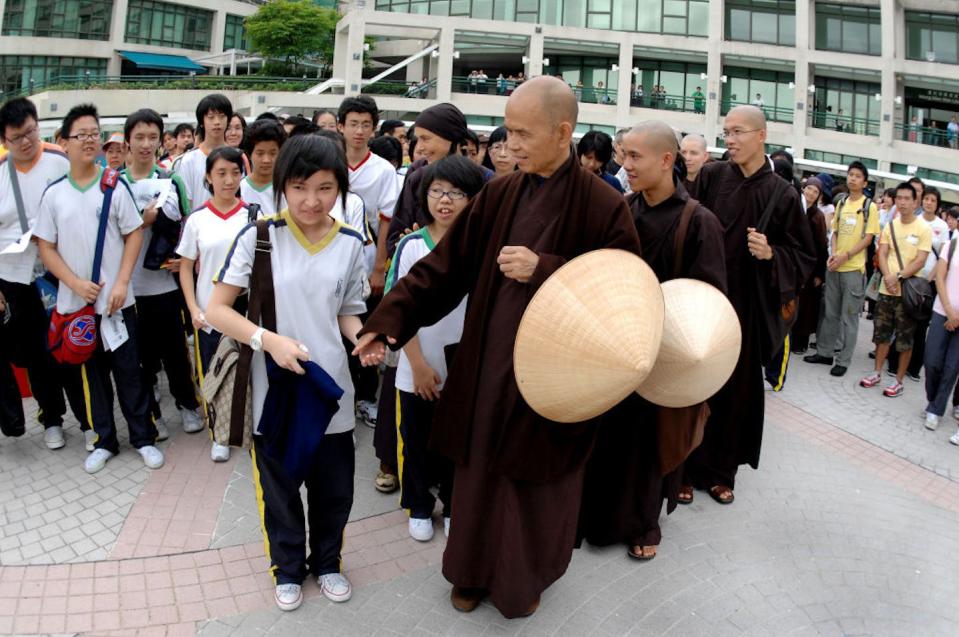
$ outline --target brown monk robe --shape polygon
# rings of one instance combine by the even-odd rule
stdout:
[[[806,216],[816,249],[816,259],[815,266],[804,286],[800,295],[797,319],[790,332],[790,348],[795,354],[804,353],[808,348],[809,336],[817,331],[823,292],[823,287],[829,254],[828,237],[826,220],[818,205],[822,184],[818,178],[810,177],[803,190],[803,204],[806,209]]]
[[[702,404],[684,409],[670,409],[656,406],[634,393],[604,416],[594,451],[587,465],[579,532],[590,543],[598,546],[625,542],[631,557],[651,560],[661,539],[659,520],[663,499],[667,500],[667,513],[675,509],[682,476],[681,460],[689,453],[708,410]],[[624,164],[633,194],[628,199],[633,218],[643,247],[643,257],[662,283],[677,277],[700,279],[726,293],[726,275],[721,224],[711,212],[691,199],[674,174],[674,164],[679,150],[674,131],[663,122],[650,121],[635,127],[624,136],[622,143]]]
[[[544,76],[527,81],[510,96],[506,109],[506,125],[510,132],[508,144],[521,170],[488,183],[456,221],[442,241],[391,290],[365,324],[357,350],[361,357],[377,351],[374,340],[386,335],[395,339],[394,348],[402,346],[422,327],[436,322],[469,296],[462,338],[437,409],[430,446],[455,461],[451,530],[443,561],[443,574],[454,586],[451,600],[459,610],[471,611],[486,593],[505,618],[523,616],[535,611],[541,593],[566,571],[575,541],[584,467],[596,435],[597,423],[557,424],[535,414],[520,396],[514,376],[512,358],[516,330],[527,304],[545,279],[568,260],[598,248],[617,248],[640,254],[639,241],[623,196],[581,168],[570,144],[578,110],[572,90],[559,79]]]
[[[717,216],[723,226],[728,296],[738,315],[743,332],[741,354],[730,380],[709,402],[711,413],[702,443],[686,461],[686,483],[707,490],[714,499],[725,504],[732,502],[738,466],[744,463],[758,469],[764,417],[763,358],[770,355],[768,343],[764,345],[764,314],[771,316],[780,311],[780,304],[795,299],[814,266],[816,255],[809,227],[795,189],[786,188],[775,205],[766,235],[754,231],[766,206],[782,179],[774,174],[764,151],[766,124],[762,110],[752,106],[738,106],[725,117],[724,128],[730,160],[706,163],[700,172],[693,195]],[[769,307],[761,307],[756,294],[763,285],[769,299]]]

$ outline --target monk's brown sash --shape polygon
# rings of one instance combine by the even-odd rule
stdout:
[[[704,427],[710,412],[708,405],[704,402],[689,407],[681,408],[669,408],[660,406],[657,410],[657,425],[660,474],[664,476],[677,468],[702,441],[704,433]],[[673,278],[681,278],[682,272],[684,246],[691,220],[699,202],[690,197],[684,207],[674,237]]]

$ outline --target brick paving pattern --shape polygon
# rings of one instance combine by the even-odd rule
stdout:
[[[948,416],[934,433],[922,428],[922,385],[907,382],[905,397],[891,400],[856,386],[861,372],[867,371],[870,327],[864,322],[857,357],[846,379],[833,379],[826,368],[792,360],[784,393],[767,396],[767,424],[760,470],[742,469],[735,505],[723,508],[698,491],[695,502],[663,520],[663,541],[656,559],[641,565],[625,557],[623,547],[577,550],[567,574],[544,594],[539,612],[527,619],[505,620],[486,602],[472,614],[459,614],[448,604],[449,586],[439,571],[445,541],[437,519],[437,535],[429,544],[411,541],[395,495],[377,495],[371,487],[375,466],[368,427],[357,426],[357,497],[344,542],[344,566],[356,589],[347,604],[331,604],[313,582],[304,583],[305,602],[298,611],[284,614],[275,608],[253,497],[248,458],[237,451],[229,464],[210,463],[207,436],[183,434],[174,420],[164,469],[149,472],[128,445],[96,476],[84,474],[82,437],[74,422],[67,428],[68,447],[50,453],[36,424],[20,439],[0,439],[0,634],[87,635],[593,635],[959,635],[959,449],[945,442],[957,424]],[[176,413],[167,400],[165,413]]]

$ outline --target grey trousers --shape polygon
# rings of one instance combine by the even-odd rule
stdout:
[[[860,272],[836,272],[826,271],[824,294],[824,315],[817,337],[817,351],[820,356],[834,358],[837,343],[841,337],[842,349],[836,358],[834,364],[849,367],[856,345],[859,323],[859,314],[862,308],[865,289],[864,273]]]

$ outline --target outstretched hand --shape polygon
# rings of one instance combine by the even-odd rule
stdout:
[[[386,346],[379,338],[384,335],[376,333],[368,333],[359,337],[357,344],[351,354],[358,357],[362,366],[372,366],[380,364],[385,359]],[[396,343],[396,339],[386,335],[387,340],[391,345]]]

